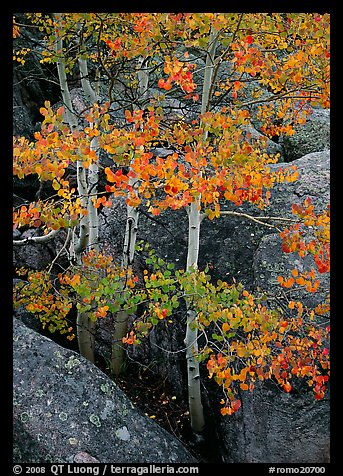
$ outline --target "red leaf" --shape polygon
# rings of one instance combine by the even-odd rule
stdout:
[[[231,406],[233,410],[233,411],[237,411],[241,406],[241,401],[239,400],[234,400],[231,405]]]

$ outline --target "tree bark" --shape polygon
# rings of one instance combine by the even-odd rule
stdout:
[[[187,320],[186,335],[184,341],[186,348],[188,391],[189,410],[190,414],[192,430],[196,433],[200,433],[204,430],[205,422],[201,397],[199,362],[195,359],[198,351],[198,344],[197,340],[198,336],[197,328],[194,327],[196,316],[195,311],[191,308],[190,304],[186,299],[187,309]],[[200,212],[200,198],[189,206],[188,213],[189,225],[188,244],[187,267],[187,272],[197,268],[199,250],[200,228],[201,219]]]
[[[121,310],[114,316],[115,324],[111,357],[111,370],[113,375],[117,376],[122,372],[125,356],[125,350],[121,339],[126,336],[128,329],[128,324],[130,313],[126,310]],[[139,212],[136,207],[127,205],[127,216],[124,243],[122,261],[122,269],[126,269],[128,272],[132,270],[132,266],[134,258],[139,218]],[[139,92],[143,100],[147,96],[149,75],[147,69],[142,69],[146,58],[140,57],[138,61],[138,68],[137,72]],[[134,179],[129,177],[129,185],[135,189],[139,186]],[[131,162],[135,156],[133,152]]]
[[[117,376],[122,372],[125,355],[125,350],[123,346],[122,339],[127,333],[128,329],[129,312],[126,310],[122,310],[117,313],[115,317],[115,328],[113,337],[113,341],[111,359],[111,367],[113,375]],[[122,264],[122,269],[125,269],[129,272],[132,268],[132,264],[134,259],[139,213],[137,208],[127,205],[127,216]],[[129,183],[133,186],[133,179],[130,178]]]
[[[81,265],[82,252],[98,246],[98,221],[97,212],[91,199],[90,193],[94,194],[97,190],[98,176],[98,164],[91,164],[88,173],[81,160],[76,162],[77,171],[77,181],[78,193],[81,198],[81,205],[83,209],[87,209],[88,215],[81,215],[79,236],[77,242],[75,232],[71,241],[70,250],[71,259],[75,260],[76,264]],[[56,53],[59,58],[57,62],[57,67],[63,102],[65,106],[65,112],[66,118],[72,131],[78,129],[78,120],[73,108],[65,67],[65,63],[63,53],[63,39],[58,35],[58,31],[56,28]],[[80,354],[92,362],[95,362],[94,350],[95,344],[95,330],[96,322],[90,319],[88,313],[77,312],[77,336]],[[92,105],[97,101],[97,97],[90,83],[88,76],[87,64],[85,60],[79,58],[78,63],[81,75],[81,83],[85,96]],[[97,139],[95,136],[91,143],[91,149],[96,150],[97,146]],[[58,23],[62,20],[62,14],[54,14],[55,18]]]
[[[187,323],[185,340],[187,365],[188,395],[189,407],[192,430],[196,433],[202,433],[205,427],[205,421],[201,397],[201,389],[200,370],[199,363],[196,358],[198,351],[198,331],[195,325],[196,313],[186,298],[187,312]],[[198,264],[201,216],[201,196],[188,207],[189,230],[188,239],[187,272],[197,268]],[[210,102],[210,95],[216,47],[216,32],[211,28],[208,46],[205,67],[202,95],[201,114],[204,114],[208,110]],[[207,131],[203,136],[203,141],[207,141]]]

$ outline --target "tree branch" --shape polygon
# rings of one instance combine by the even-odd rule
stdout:
[[[290,218],[278,217],[269,216],[265,217],[266,216],[260,217],[255,217],[245,213],[225,210],[220,212],[220,215],[224,216],[228,216],[228,215],[240,217],[248,219],[262,225],[267,227],[276,229],[279,232],[283,231],[278,228],[278,227],[274,225],[269,223],[265,223],[265,220],[272,220],[290,222],[296,222],[296,220]]]
[[[13,246],[23,246],[30,243],[33,244],[43,244],[47,243],[53,239],[58,233],[61,230],[52,230],[46,235],[34,237],[30,237],[20,240],[13,240]]]

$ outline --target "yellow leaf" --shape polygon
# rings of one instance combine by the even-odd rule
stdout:
[[[54,189],[55,190],[59,190],[61,186],[56,180],[53,180],[52,185],[52,186]]]

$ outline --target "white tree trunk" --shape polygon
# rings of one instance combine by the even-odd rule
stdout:
[[[198,352],[198,334],[197,329],[192,327],[197,316],[186,299],[187,307],[187,320],[186,335],[184,341],[186,348],[187,372],[189,409],[191,421],[191,427],[195,433],[201,433],[204,429],[205,423],[201,398],[200,375],[199,362],[195,359]],[[197,268],[199,249],[200,227],[201,220],[200,211],[200,199],[190,205],[188,211],[189,228],[188,241],[187,272]]]
[[[98,231],[99,227],[98,220],[98,211],[95,207],[92,198],[96,194],[98,190],[99,172],[99,168],[97,162],[90,165],[88,171],[88,201],[87,208],[89,220],[89,248],[99,250],[98,235]],[[98,144],[98,138],[94,137],[91,142],[90,149],[97,152]]]
[[[128,328],[129,312],[126,310],[121,310],[115,316],[115,328],[113,338],[111,361],[111,370],[113,375],[117,376],[121,373],[125,356],[125,351],[123,346],[122,339],[127,334]],[[122,263],[122,269],[131,270],[134,258],[139,214],[138,209],[127,204],[127,216]],[[131,177],[128,182],[132,186],[134,186],[134,181]]]
[[[77,186],[82,208],[88,210],[88,215],[80,215],[80,227],[79,236],[77,242],[75,233],[74,232],[70,247],[70,256],[77,264],[81,265],[81,260],[82,252],[98,246],[98,222],[97,211],[94,206],[90,195],[96,193],[98,180],[98,164],[91,164],[88,173],[81,160],[76,162],[77,171]],[[63,42],[56,29],[56,52],[59,57],[57,63],[57,67],[62,96],[65,107],[65,112],[66,118],[72,131],[78,129],[78,120],[74,111],[68,84],[63,53]],[[95,336],[95,322],[90,319],[88,313],[77,312],[77,336],[80,353],[89,360],[95,362],[94,352]],[[87,64],[85,60],[80,59],[78,61],[81,77],[81,83],[85,96],[92,105],[97,101],[96,95],[90,84],[88,76]],[[95,136],[91,143],[91,149],[97,150],[97,139]],[[62,21],[62,14],[55,14],[56,22]]]
[[[118,312],[114,317],[115,323],[115,327],[113,339],[111,358],[111,370],[113,375],[117,376],[122,372],[125,355],[125,351],[123,346],[122,339],[127,334],[128,328],[129,313],[126,309]],[[123,251],[122,262],[122,268],[129,271],[132,267],[135,252],[139,215],[138,209],[127,204],[127,216]],[[149,73],[147,69],[142,68],[146,58],[140,57],[138,61],[137,72],[139,94],[143,99],[147,96],[148,90]],[[136,180],[129,177],[129,185],[137,189],[137,185]],[[131,156],[133,161],[134,155]]]
[[[192,429],[195,433],[202,433],[205,426],[205,422],[201,397],[201,385],[199,363],[196,358],[198,351],[198,331],[194,324],[196,317],[195,312],[186,298],[187,310],[187,323],[185,340],[187,368],[189,409]],[[201,218],[201,196],[189,206],[188,211],[189,228],[188,241],[187,271],[198,268],[198,262]],[[216,35],[215,30],[211,29],[208,46],[205,68],[202,94],[201,115],[208,110],[210,102],[210,95],[216,47]],[[205,142],[207,138],[207,132],[205,132],[203,138]]]

